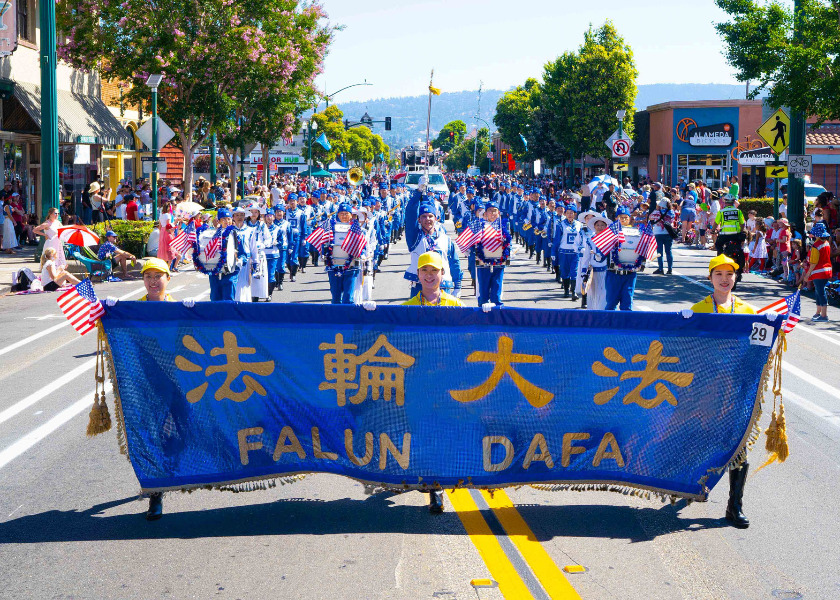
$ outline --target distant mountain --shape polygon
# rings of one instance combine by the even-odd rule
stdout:
[[[374,124],[374,130],[395,150],[420,140],[425,140],[428,95],[407,97],[381,98],[360,102],[336,103],[348,119],[357,121],[366,112],[375,120],[382,120],[387,116],[392,117],[392,131],[386,132],[382,124]],[[636,108],[641,109],[667,101],[744,99],[746,91],[744,85],[718,84],[651,84],[638,86]],[[463,91],[446,93],[433,97],[431,121],[432,138],[436,137],[438,131],[448,122],[459,119],[464,120],[470,131],[477,123],[481,128],[484,124],[473,119],[477,113],[478,91]],[[493,118],[497,101],[504,94],[504,90],[482,90],[480,117],[491,125],[491,131],[495,129]]]

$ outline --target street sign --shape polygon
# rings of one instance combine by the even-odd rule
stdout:
[[[605,142],[606,145],[611,151],[613,147],[613,142],[620,139],[624,140],[628,142],[630,147],[632,147],[634,143],[624,131],[619,139],[619,130],[615,130],[611,135]]]
[[[788,172],[792,175],[811,175],[813,167],[813,155],[789,155],[788,160]]]
[[[158,157],[156,160],[152,157],[141,157],[142,165],[143,169],[143,173],[151,173],[153,169],[152,165],[157,163],[157,174],[166,174],[167,170],[167,166],[166,162],[164,158]]]
[[[629,140],[625,139],[616,139],[612,144],[611,149],[613,158],[627,158],[630,153],[631,144]]]
[[[776,154],[781,154],[784,150],[788,148],[790,140],[790,118],[783,110],[778,109],[773,115],[758,128],[757,132],[765,141]]]
[[[174,131],[158,116],[157,135],[157,150],[162,149],[175,135]],[[152,140],[152,119],[150,118],[134,133],[144,144],[147,148],[151,149],[153,145]]]
[[[782,163],[778,165],[769,164],[765,166],[765,178],[788,178],[788,169],[787,165]]]
[[[629,163],[615,163],[613,166],[614,171],[628,171],[629,167]]]

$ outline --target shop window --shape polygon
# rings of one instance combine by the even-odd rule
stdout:
[[[31,17],[34,11],[33,5],[35,0],[18,0],[17,5],[17,17],[18,37],[21,39],[31,43],[35,43],[34,28]]]

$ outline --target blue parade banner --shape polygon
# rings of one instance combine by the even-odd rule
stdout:
[[[117,419],[133,468],[144,491],[216,487],[307,472],[334,473],[389,487],[462,486],[492,487],[547,482],[579,489],[639,489],[701,501],[755,434],[770,351],[782,320],[770,322],[766,316],[642,313],[505,308],[486,314],[477,309],[382,306],[368,313],[358,306],[201,303],[190,309],[178,303],[120,302],[103,317],[118,404]]]

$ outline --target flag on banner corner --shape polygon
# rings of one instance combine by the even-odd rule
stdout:
[[[774,312],[786,317],[782,327],[783,333],[789,333],[799,323],[801,316],[801,297],[798,289],[794,294],[779,299],[759,309],[756,313],[761,314],[770,312]]]
[[[104,314],[104,309],[96,296],[90,279],[86,278],[72,288],[61,294],[57,299],[58,306],[73,327],[80,335],[84,335],[95,328],[95,321]]]
[[[360,257],[367,244],[367,239],[358,222],[359,221],[354,221],[346,235],[341,247],[349,255],[357,258]]]

